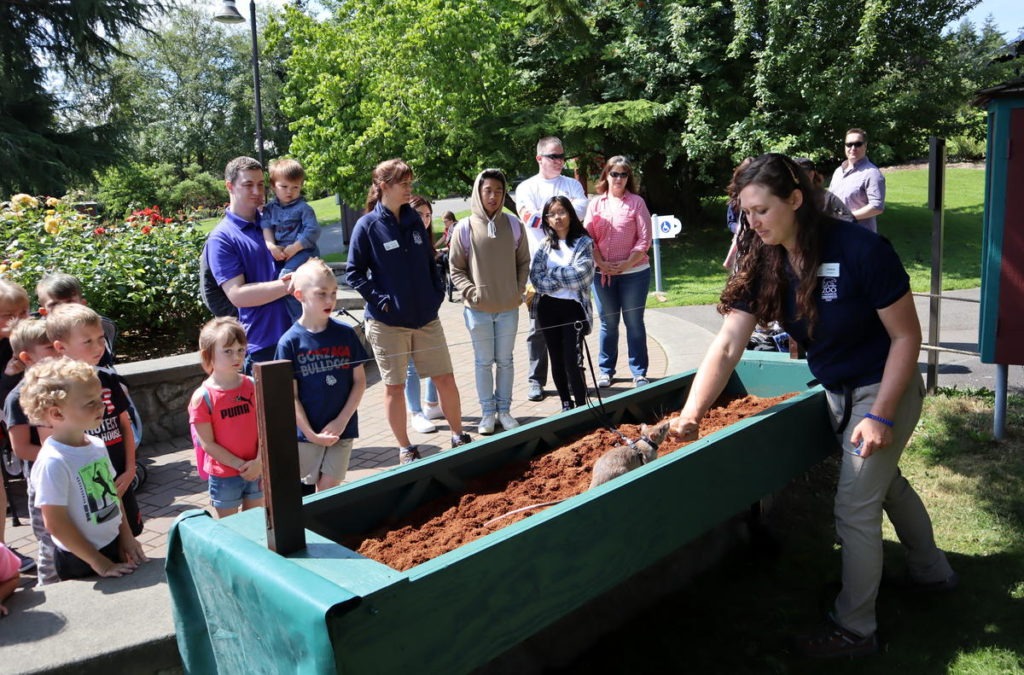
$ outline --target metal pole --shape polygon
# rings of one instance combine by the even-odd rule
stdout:
[[[249,6],[252,49],[252,64],[254,83],[254,93],[257,154],[257,158],[261,165],[265,167],[264,154],[263,129],[259,66],[259,56],[257,34],[256,13],[255,0],[250,0]]]
[[[929,138],[929,207],[933,213],[932,243],[931,260],[932,264],[931,275],[931,289],[928,345],[939,346],[940,336],[942,279],[942,267],[944,224],[944,200],[945,140],[934,136]],[[939,356],[938,351],[930,351],[928,355],[926,386],[929,393],[934,393],[937,386],[937,375]]]
[[[996,364],[996,373],[993,430],[994,439],[1001,442],[1005,436],[1007,399],[1008,373],[1009,368],[1007,364]]]
[[[662,290],[661,260],[660,249],[660,239],[655,231],[658,221],[658,214],[652,215],[653,252],[655,280],[656,282],[656,292],[661,294]]]

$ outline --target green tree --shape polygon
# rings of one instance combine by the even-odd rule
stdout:
[[[319,186],[341,193],[348,203],[362,205],[374,164],[390,157],[403,157],[413,166],[419,181],[417,189],[435,195],[465,189],[482,164],[501,165],[503,138],[492,131],[489,121],[511,115],[529,84],[521,81],[502,48],[515,35],[522,14],[513,2],[474,0],[396,0],[378,5],[346,0],[338,1],[332,21],[319,22],[294,9],[286,9],[284,30],[293,48],[286,65],[288,76],[282,108],[293,121],[292,154],[305,163]]]
[[[129,104],[135,112],[129,134],[132,158],[136,161],[171,164],[177,179],[186,178],[185,168],[196,163],[203,171],[220,174],[229,159],[244,154],[255,155],[250,35],[247,24],[237,29],[214,22],[206,8],[183,6],[167,12],[158,31],[133,36],[121,45],[125,55],[114,63],[114,85],[120,85],[119,98]],[[279,76],[269,65],[277,55],[262,53],[262,101],[266,119],[277,123],[264,129],[270,156],[287,149],[289,142],[288,132],[276,111],[280,89]]]
[[[838,161],[841,132],[854,125],[871,131],[873,158],[887,163],[921,156],[930,134],[955,134],[965,123],[964,107],[977,83],[978,59],[965,61],[963,40],[943,34],[944,27],[967,12],[975,0],[810,0],[796,4],[781,0],[677,0],[666,2],[603,0],[505,0],[489,4],[435,0],[399,0],[379,7],[341,0],[331,21],[318,22],[297,12],[287,12],[285,26],[293,45],[283,108],[294,120],[293,153],[308,163],[314,176],[358,204],[375,162],[398,155],[414,164],[423,191],[440,194],[454,188],[466,192],[476,168],[498,164],[512,175],[533,173],[531,148],[540,135],[558,134],[585,165],[611,154],[629,154],[641,169],[644,191],[652,210],[695,217],[702,195],[720,194],[733,166],[744,156],[772,150],[808,155],[823,162]]]
[[[116,124],[111,121],[79,126],[64,126],[58,116],[59,98],[46,89],[48,78],[61,78],[72,81],[106,72],[112,56],[118,53],[117,43],[130,31],[140,29],[162,9],[160,2],[143,0],[77,0],[73,2],[46,0],[27,2],[4,0],[0,2],[0,105],[0,145],[6,160],[5,170],[0,178],[0,192],[24,191],[49,194],[62,193],[69,180],[87,175],[94,168],[115,158],[120,134]]]

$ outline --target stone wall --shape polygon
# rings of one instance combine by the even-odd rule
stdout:
[[[206,376],[201,367],[198,352],[118,365],[117,370],[127,381],[130,394],[140,414],[143,424],[143,443],[177,439],[189,436],[187,405],[192,393]]]

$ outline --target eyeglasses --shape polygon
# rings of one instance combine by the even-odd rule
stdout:
[[[541,157],[544,157],[554,161],[560,160],[564,161],[567,156],[563,153],[550,153],[548,154],[541,154]]]
[[[608,175],[612,178],[628,178],[630,173],[625,172],[609,171]]]
[[[845,145],[846,148],[860,148],[865,144],[864,141],[856,141],[854,142],[846,142]]]

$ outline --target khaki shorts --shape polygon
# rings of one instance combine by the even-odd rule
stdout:
[[[366,320],[366,337],[371,346],[383,380],[386,385],[403,385],[406,381],[408,361],[411,355],[419,376],[423,378],[449,374],[453,372],[450,356],[442,325],[438,318],[423,327],[416,329],[391,326],[375,320]]]
[[[298,441],[298,448],[300,479],[305,485],[315,485],[321,474],[339,481],[344,480],[350,461],[354,439],[348,438],[337,441],[334,445],[327,447],[306,442]]]

